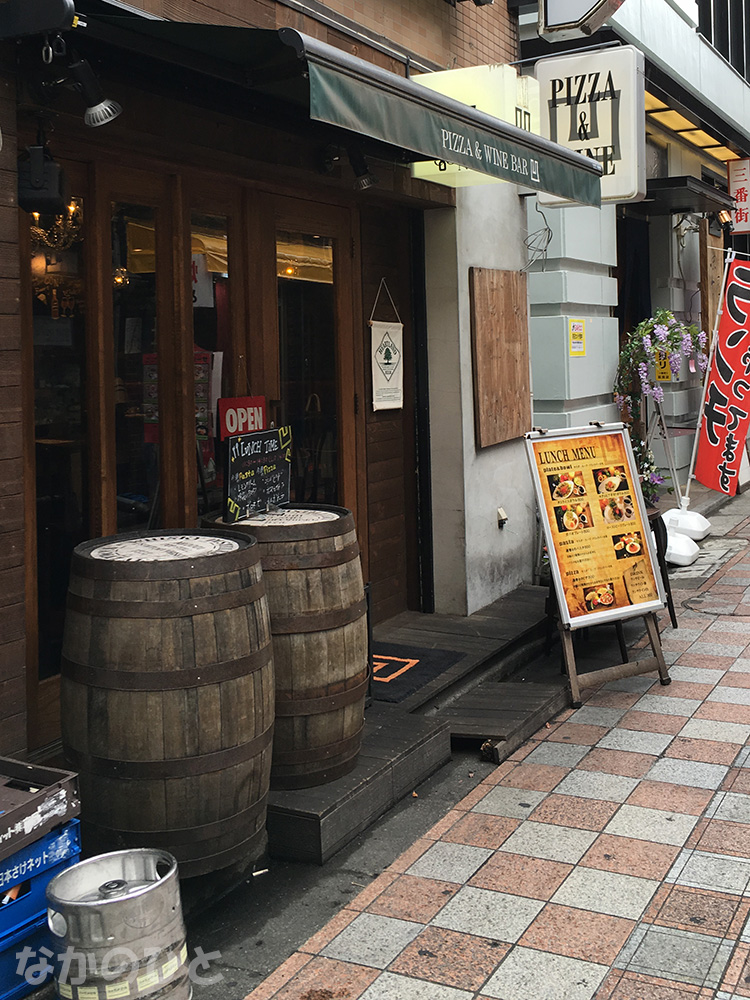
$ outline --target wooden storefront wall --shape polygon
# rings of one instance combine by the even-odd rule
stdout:
[[[0,156],[0,754],[10,755],[21,750],[26,743],[25,676],[24,525],[21,358],[21,336],[16,159],[17,151],[15,78],[0,62],[0,124],[3,140]]]

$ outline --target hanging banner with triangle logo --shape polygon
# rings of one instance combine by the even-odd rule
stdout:
[[[403,408],[403,324],[396,322],[371,321],[372,372],[373,382],[373,410]]]

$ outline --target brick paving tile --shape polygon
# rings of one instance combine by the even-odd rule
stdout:
[[[519,940],[518,944],[596,963],[611,965],[635,926],[635,920],[592,912],[574,907],[549,903],[532,922]]]
[[[300,946],[299,951],[311,954],[317,954],[325,947],[358,916],[358,911],[346,908],[334,915],[323,928],[309,938],[304,944]]]
[[[565,723],[549,735],[548,740],[552,742],[564,742],[581,745],[588,745],[593,746],[609,732],[608,726],[578,725],[571,723]]]
[[[665,751],[665,756],[686,760],[699,761],[730,765],[736,756],[737,748],[735,744],[728,744],[707,740],[686,738],[677,736]]]
[[[573,869],[571,864],[564,863],[508,853],[499,853],[492,856],[478,872],[468,881],[470,886],[515,894],[534,899],[549,900]]]
[[[638,699],[640,695],[636,692],[618,691],[606,689],[600,689],[593,692],[586,703],[589,706],[596,706],[626,709],[632,706]]]
[[[629,805],[635,805],[653,809],[661,809],[691,815],[700,816],[711,800],[714,793],[710,790],[681,785],[644,780],[639,784],[627,800]]]
[[[634,710],[627,713],[618,724],[619,728],[648,732],[676,735],[684,725],[687,716],[669,715]]]
[[[648,693],[654,696],[661,697],[663,696],[674,698],[696,699],[701,700],[711,693],[715,685],[711,683],[694,683],[683,681],[672,680],[670,684],[665,686],[659,685],[655,685]]]
[[[750,723],[750,705],[733,704],[715,701],[710,701],[704,703],[696,712],[693,718],[744,724]]]
[[[434,844],[431,840],[423,839],[419,839],[410,847],[405,851],[389,866],[391,872],[396,872],[400,873],[404,872],[423,854]]]
[[[737,671],[728,671],[724,676],[717,686],[717,688],[750,688],[750,673],[746,673]]]
[[[465,990],[479,990],[511,948],[510,944],[491,939],[432,926],[425,928],[389,967],[389,971],[424,979]]]
[[[708,821],[699,842],[701,851],[706,851],[718,854],[723,854],[746,858],[750,855],[750,825],[715,819]]]
[[[484,778],[481,784],[485,787],[497,784],[503,777],[514,769],[516,762],[509,759],[498,766]],[[530,753],[536,744],[533,744],[529,751]]]
[[[428,923],[460,888],[460,884],[408,875],[401,875],[366,907],[369,913],[422,923]]]
[[[503,777],[497,784],[504,786],[542,791],[550,791],[568,774],[569,768],[543,764],[521,763],[508,774]]]
[[[466,810],[453,809],[440,820],[424,834],[424,839],[435,841],[441,839],[459,819],[466,815]]]
[[[601,801],[574,796],[552,793],[530,814],[530,819],[539,822],[590,830],[602,831],[619,807],[618,803]]]
[[[399,876],[395,872],[385,871],[378,876],[347,904],[347,909],[356,910],[360,911],[365,909],[391,885]]]
[[[490,790],[490,786],[482,783],[475,788],[459,801],[455,808],[461,811],[468,811],[474,807]]]
[[[750,769],[744,768],[732,768],[727,775],[721,790],[730,790],[735,793],[744,794],[750,794]]]
[[[357,1000],[377,976],[379,970],[323,957],[313,959],[306,965],[280,990],[276,994],[272,994],[274,1000],[325,1000],[329,1000],[331,984],[335,984],[336,992],[332,995],[339,1000]],[[250,993],[252,1000],[258,999]]]
[[[720,990],[728,992],[735,992],[739,996],[750,996],[750,944],[744,943],[738,943],[725,971]]]
[[[295,953],[272,973],[247,996],[244,1000],[268,1000],[278,994],[278,990],[287,984],[301,969],[313,960],[309,954]]]
[[[640,753],[606,749],[601,747],[594,747],[580,762],[577,766],[578,770],[599,771],[605,773],[640,778],[646,774],[657,758],[653,755]]]
[[[714,996],[714,991],[687,984],[678,984],[648,976],[625,972],[610,996],[610,1000],[711,1000]]]
[[[464,814],[461,819],[447,832],[443,835],[442,840],[448,842],[495,849],[501,845],[519,825],[520,820],[476,812]]]
[[[720,656],[701,653],[695,653],[687,652],[680,655],[676,663],[680,665],[699,667],[706,667],[721,670],[727,670],[732,664],[735,658],[731,656]]]
[[[580,864],[609,871],[655,879],[663,878],[668,872],[679,853],[679,848],[673,845],[655,844],[632,838],[601,834],[581,859]]]
[[[750,911],[750,903],[735,895],[676,885],[663,885],[657,892],[643,918],[644,922],[719,937],[736,939],[740,934]]]

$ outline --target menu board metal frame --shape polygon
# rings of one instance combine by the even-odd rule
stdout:
[[[647,614],[661,610],[666,604],[665,592],[634,455],[625,423],[612,423],[544,431],[536,430],[525,434],[527,455],[549,556],[550,567],[557,594],[561,624],[572,630]],[[570,607],[572,588],[565,588],[561,563],[575,568],[566,570],[571,575],[579,565],[585,571],[588,565],[585,561],[577,563],[564,555],[561,544],[571,532],[559,518],[569,516],[578,536],[585,536],[587,548],[591,549],[589,579],[577,585],[579,602],[575,610]],[[628,546],[638,545],[638,556],[645,557],[645,570],[650,573],[657,596],[652,599],[622,604],[622,594],[629,598],[624,576],[636,565],[636,559],[630,560]],[[604,560],[607,548],[595,543],[618,535],[604,520],[603,496],[629,499],[632,513],[626,521],[631,532],[619,532],[618,541],[612,543],[612,557]],[[561,513],[566,497],[554,494],[561,489],[551,484],[561,477],[584,491],[577,506],[583,506],[588,514]],[[596,471],[605,473],[610,466],[618,469],[611,479],[614,488],[611,493],[591,488],[592,477]],[[592,457],[590,447],[605,436],[619,438],[619,444],[608,442],[606,460],[602,451]],[[588,593],[608,600],[616,606],[609,607],[602,601],[603,610],[596,610],[595,602],[587,611]],[[551,445],[546,451],[557,453],[543,463],[537,459],[538,442]],[[628,564],[621,569],[617,563],[621,561]],[[582,530],[581,516],[587,520]],[[624,481],[627,487],[616,489]],[[632,540],[624,543],[623,536]]]

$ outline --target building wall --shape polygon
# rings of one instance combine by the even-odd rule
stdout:
[[[2,132],[2,149],[0,153],[0,754],[11,755],[24,748],[26,734],[25,701],[25,637],[22,426],[21,409],[21,342],[16,157],[17,153],[15,80],[12,74],[4,69],[2,59],[8,53],[0,51],[0,128]]]
[[[329,37],[325,19],[344,19],[353,26],[358,25],[377,36],[441,69],[514,61],[517,50],[517,19],[503,2],[480,6],[470,2],[459,3],[455,8],[442,0],[382,0],[368,3],[363,0],[331,0],[329,4],[300,0],[217,0],[207,3],[200,0],[130,0],[132,5],[157,16],[175,20],[268,28],[289,26],[340,45],[343,38]],[[367,42],[363,35],[361,46],[351,45],[352,53],[368,60]]]
[[[525,264],[523,204],[513,184],[461,188],[457,193],[457,210],[430,211],[425,217],[430,392],[435,581],[435,610],[442,613],[471,614],[532,578],[535,535],[535,518],[525,446],[521,439],[479,450],[474,440],[474,404],[469,283],[470,267],[518,270]],[[509,519],[503,530],[498,529],[497,506],[503,506]]]

